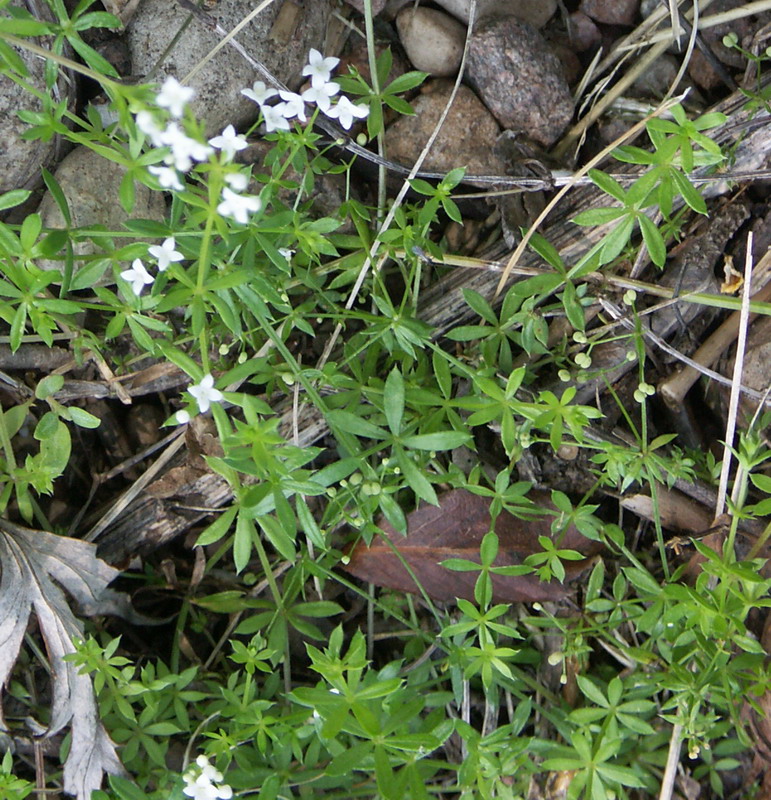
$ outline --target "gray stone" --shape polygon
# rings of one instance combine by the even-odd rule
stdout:
[[[154,77],[159,84],[169,75],[197,90],[192,105],[193,112],[204,121],[207,136],[219,133],[228,123],[238,127],[251,123],[257,116],[256,105],[239,93],[241,89],[251,87],[255,80],[266,80],[235,49],[226,45],[187,82],[184,77],[222,40],[219,35],[194,18],[184,31]],[[235,39],[254,59],[262,63],[276,78],[295,90],[303,81],[301,72],[312,46],[323,53],[325,33],[331,7],[331,0],[315,0],[300,7],[286,0],[267,7],[236,35]],[[127,28],[128,43],[135,75],[143,76],[151,71],[190,15],[178,3],[165,0],[143,0]],[[212,13],[224,30],[229,31],[246,18],[256,5],[251,0],[220,0]]]
[[[427,72],[436,77],[448,77],[456,74],[461,60],[466,34],[464,26],[450,16],[442,12],[422,7],[415,8],[409,7],[402,10],[396,18],[396,26],[403,46],[407,55],[415,68]]]
[[[466,73],[469,82],[503,128],[524,133],[533,140],[547,147],[554,143],[567,126],[573,114],[573,103],[571,94],[560,63],[542,36],[535,28],[512,17],[499,17],[482,22],[473,36],[468,53]]]
[[[544,27],[554,14],[557,9],[558,4],[557,0],[477,0],[477,7],[476,20],[480,21],[488,17],[511,15],[538,28]],[[466,24],[469,24],[471,0],[436,0],[437,4]]]
[[[42,103],[34,96],[5,75],[0,73],[0,194],[15,189],[30,189],[39,184],[41,167],[48,167],[54,157],[60,137],[53,137],[47,141],[22,139],[22,134],[29,126],[18,118],[16,111],[23,110],[38,112],[42,110]],[[26,50],[13,47],[28,71],[27,81],[40,92],[46,92],[44,75],[45,63],[42,59]],[[57,85],[58,97],[68,98],[71,84],[61,80]]]
[[[68,201],[72,227],[91,227],[95,225],[104,225],[108,231],[124,231],[122,223],[130,217],[163,221],[166,216],[166,205],[163,193],[135,182],[135,205],[130,215],[126,214],[119,202],[119,188],[125,172],[123,167],[82,145],[73,151],[61,162],[54,175]],[[46,191],[38,209],[44,227],[65,228],[66,223],[57,204],[50,193]],[[102,252],[91,240],[74,244],[77,268],[77,258]],[[61,269],[61,262],[40,259],[35,263],[42,269]],[[112,274],[108,271],[103,282],[112,282]],[[121,238],[118,245],[125,245],[129,240]]]
[[[504,167],[494,153],[494,146],[499,133],[499,125],[471,89],[462,85],[443,125],[423,164],[423,170],[446,172],[456,167],[465,166],[468,174],[502,174]],[[445,78],[426,82],[420,95],[411,102],[416,116],[402,116],[387,128],[385,138],[388,158],[410,167],[415,162],[433,130],[451,94],[453,82]]]

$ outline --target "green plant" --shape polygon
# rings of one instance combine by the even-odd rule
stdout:
[[[336,60],[310,53],[310,94],[281,98],[259,81],[243,92],[259,106],[259,122],[249,131],[272,144],[262,164],[247,169],[235,159],[247,140],[230,127],[208,141],[187,107],[191,90],[171,80],[157,87],[123,85],[80,38],[81,30],[114,24],[114,17],[50,0],[56,22],[42,23],[6,2],[0,22],[1,71],[26,86],[23,65],[10,45],[41,34],[53,37],[46,85],[64,64],[100,81],[119,120],[106,127],[95,113],[76,116],[46,91],[39,112],[21,111],[33,139],[58,134],[124,167],[118,202],[131,214],[137,182],[172,197],[166,221],[131,219],[119,230],[73,228],[64,191],[48,172],[43,177],[68,227],[48,231],[34,212],[20,224],[0,223],[0,312],[12,350],[67,333],[77,357],[103,359],[121,378],[148,361],[176,370],[190,382],[185,394],[172,400],[166,425],[202,425],[216,446],[200,448],[206,469],[222,478],[232,498],[196,536],[207,565],[165,581],[149,567],[141,579],[149,589],[172,583],[180,608],[162,658],[134,652],[126,637],[87,634],[63,660],[91,678],[104,726],[116,743],[129,777],[112,775],[93,798],[128,800],[195,797],[405,797],[521,798],[537,783],[569,777],[568,798],[655,796],[673,724],[681,728],[699,776],[720,792],[721,773],[748,739],[738,710],[744,698],[754,708],[771,685],[765,658],[747,620],[769,604],[759,548],[742,562],[733,554],[740,518],[767,514],[771,484],[762,471],[770,454],[754,428],[740,437],[732,524],[722,553],[696,542],[704,563],[692,586],[668,556],[660,522],[651,553],[634,551],[590,490],[580,501],[555,488],[550,509],[537,509],[513,467],[528,449],[575,449],[593,464],[595,485],[619,491],[657,487],[717,466],[682,454],[673,435],[650,433],[645,347],[635,296],[626,295],[634,329],[622,334],[639,369],[630,409],[613,393],[628,438],[610,441],[593,435],[599,409],[576,401],[577,385],[544,389],[543,375],[587,379],[594,350],[610,338],[585,315],[594,298],[585,277],[641,242],[661,267],[680,205],[704,215],[708,207],[688,177],[694,166],[719,166],[725,157],[706,132],[723,120],[713,113],[691,120],[680,106],[647,126],[652,148],[620,147],[616,157],[644,168],[629,188],[598,170],[590,177],[616,204],[577,216],[577,224],[611,226],[585,258],[567,266],[554,245],[536,235],[530,245],[548,268],[510,287],[497,311],[479,292],[462,292],[479,323],[458,325],[441,341],[419,315],[426,252],[441,261],[435,235],[439,215],[462,221],[452,194],[465,174],[458,167],[436,184],[414,179],[415,202],[396,208],[390,229],[373,232],[378,214],[351,191],[350,165],[336,162],[313,124],[324,113],[347,127],[367,117],[365,139],[382,135],[384,106],[409,114],[403,93],[418,86],[424,74],[411,72],[388,83],[390,52],[377,58],[372,87],[357,73],[330,80]],[[339,573],[349,545],[378,536],[380,514],[401,534],[407,530],[406,510],[418,502],[434,503],[447,485],[490,499],[490,519],[476,558],[446,559],[452,570],[478,573],[473,597],[448,607],[363,588]],[[72,425],[85,431],[99,423],[88,411],[61,399],[64,377],[49,374],[28,398],[0,412],[0,510],[50,528],[44,496],[71,463]],[[493,576],[565,580],[565,562],[584,557],[561,542],[569,525],[605,547],[571,616],[537,603],[528,617],[494,598]],[[520,564],[500,566],[501,543],[494,526],[502,512],[551,517],[551,533]],[[465,474],[449,455],[492,430],[501,437],[500,464],[492,477],[477,463]],[[312,195],[320,174],[344,177],[342,205],[325,217],[313,212]],[[331,432],[321,445],[286,432],[301,406],[312,410]],[[0,785],[25,797],[32,789],[5,753]],[[42,711],[36,694],[16,676],[9,684],[14,701],[31,714]],[[311,340],[331,339],[338,325],[345,334],[314,366],[301,349]],[[548,320],[559,313],[573,334],[551,342]],[[347,613],[358,602],[369,610],[366,636]],[[0,211],[17,207],[28,194],[14,190],[0,197]],[[376,237],[383,269],[364,270]],[[68,63],[62,52],[66,40],[88,66]],[[360,285],[364,305],[354,308],[350,287]],[[80,242],[93,244],[93,255],[76,256]],[[543,639],[559,639],[559,649],[544,650]],[[21,444],[27,427],[36,445]],[[342,100],[340,89],[364,101]]]

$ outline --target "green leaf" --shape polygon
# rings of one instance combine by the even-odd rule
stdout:
[[[199,536],[194,546],[202,546],[211,544],[220,540],[228,531],[239,509],[237,505],[233,505],[216,518]]]
[[[79,427],[90,429],[97,429],[101,423],[99,418],[83,409],[76,406],[70,406],[67,410],[70,420]]]
[[[434,505],[439,505],[435,491],[429,481],[421,472],[405,451],[400,448],[395,448],[395,454],[400,467],[407,483],[419,498]]]
[[[416,71],[411,71],[395,78],[383,91],[384,94],[398,94],[408,91],[417,87],[427,78],[429,73]]]
[[[6,210],[20,205],[26,201],[31,194],[29,190],[16,189],[3,193],[0,197],[0,211]]]
[[[403,378],[398,368],[394,367],[385,382],[383,399],[384,407],[384,411],[388,425],[394,435],[398,435],[401,429],[404,410],[405,391]]]
[[[400,440],[405,447],[421,450],[430,451],[446,450],[453,449],[469,442],[472,437],[468,434],[464,432],[454,431],[442,431],[437,433],[418,434],[405,437]]]
[[[603,191],[623,203],[625,200],[626,194],[622,186],[613,178],[609,175],[599,170],[591,169],[588,174],[589,178]]]
[[[627,213],[626,209],[622,207],[615,207],[611,208],[602,208],[587,210],[576,215],[572,220],[575,224],[583,226],[590,226],[601,225],[610,222],[623,216]]]
[[[383,429],[364,419],[350,412],[342,410],[332,410],[327,413],[327,420],[331,427],[362,437],[376,439],[384,439],[389,436]]]
[[[293,540],[288,534],[277,518],[269,515],[265,515],[258,518],[257,522],[265,534],[267,539],[280,554],[289,561],[293,561],[296,554]]]
[[[469,289],[463,289],[462,293],[465,301],[479,316],[492,325],[497,325],[498,321],[497,316],[487,301],[476,291]]]
[[[64,377],[61,375],[49,375],[42,379],[38,384],[35,390],[35,396],[39,399],[43,400],[61,390],[64,384]]]
[[[659,230],[650,218],[646,214],[641,214],[638,219],[644,241],[651,259],[658,267],[663,267],[666,260],[666,245],[662,235]]]

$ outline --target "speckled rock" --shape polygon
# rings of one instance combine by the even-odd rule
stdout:
[[[511,15],[538,28],[544,27],[554,14],[558,6],[557,0],[477,0],[477,9],[476,20],[480,21],[488,17]],[[471,0],[436,0],[437,4],[466,24],[469,24]]]
[[[468,53],[466,73],[469,82],[503,128],[524,133],[532,139],[547,147],[554,143],[567,126],[573,114],[572,97],[560,63],[542,36],[535,28],[512,17],[498,17],[482,22],[473,36]]]
[[[579,10],[597,22],[616,25],[632,25],[636,21],[640,7],[640,0],[582,0]]]
[[[166,215],[166,205],[163,193],[151,190],[143,185],[135,182],[135,204],[130,216],[123,210],[119,201],[119,188],[125,172],[124,168],[89,149],[82,146],[72,151],[61,163],[54,174],[68,202],[72,227],[90,227],[103,224],[109,231],[125,230],[121,224],[129,217],[163,221]],[[50,193],[46,192],[38,209],[44,227],[65,228],[66,224],[59,208]],[[77,270],[77,257],[101,252],[92,242],[88,241],[74,244]],[[42,260],[36,262],[41,269],[61,269],[61,262]],[[112,274],[108,271],[103,282],[111,282]],[[127,239],[120,239],[120,245],[127,244]]]
[[[454,103],[423,165],[424,169],[443,172],[461,166],[466,166],[468,174],[501,174],[504,168],[492,151],[499,133],[499,125],[470,88],[461,85]],[[453,82],[445,79],[438,79],[427,82],[421,94],[411,102],[416,116],[403,116],[387,128],[385,136],[386,150],[390,159],[408,166],[413,165],[428,139],[451,94]]]
[[[400,39],[406,53],[415,68],[427,72],[436,77],[448,77],[456,74],[460,64],[466,35],[466,31],[463,25],[452,17],[440,11],[422,7],[409,7],[402,10],[396,18],[396,24]]]
[[[49,166],[58,144],[58,136],[46,142],[39,140],[33,141],[22,139],[21,135],[29,126],[18,118],[16,112],[20,110],[41,111],[41,102],[5,75],[0,73],[0,193],[16,189],[32,188],[41,181],[40,167]],[[27,81],[37,90],[45,93],[44,67],[45,62],[25,49],[12,48],[20,57],[28,72]],[[58,87],[64,99],[68,98],[70,85],[61,80]],[[3,11],[2,16],[8,16]]]
[[[197,94],[192,104],[193,111],[205,121],[207,136],[217,133],[230,123],[238,127],[253,121],[257,115],[256,105],[240,94],[240,90],[263,78],[233,47],[225,46],[189,80],[185,77],[222,38],[197,20],[187,26],[155,76],[158,83],[170,75],[194,88]],[[301,8],[292,2],[273,3],[256,16],[234,39],[283,83],[295,90],[302,82],[301,72],[311,46],[323,52],[326,27],[331,13],[331,0],[314,0]],[[190,15],[179,4],[165,0],[143,0],[127,28],[127,37],[134,73],[139,76],[149,73]],[[253,11],[255,4],[250,0],[220,0],[211,13],[225,30],[230,31]]]

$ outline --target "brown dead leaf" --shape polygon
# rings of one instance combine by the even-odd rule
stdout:
[[[454,557],[478,562],[480,543],[490,526],[489,500],[463,489],[456,489],[439,496],[439,507],[423,503],[407,517],[408,535],[402,537],[385,520],[379,523],[381,529],[402,555],[429,596],[435,600],[450,601],[461,598],[473,601],[477,572],[456,572],[443,567],[440,562]],[[493,576],[493,602],[530,602],[561,599],[570,592],[569,582],[585,570],[601,547],[570,526],[561,540],[560,548],[578,550],[588,557],[580,561],[563,562],[567,573],[565,586],[556,581],[543,582],[535,575],[513,576]],[[380,586],[414,593],[420,591],[389,545],[378,536],[369,548],[361,541],[351,550],[349,563],[343,568],[357,577]],[[495,531],[499,538],[499,551],[494,566],[520,565],[525,557],[541,550],[537,537],[551,535],[549,517],[522,520],[505,511],[496,518]],[[551,507],[548,495],[531,495],[531,499],[543,506]]]

